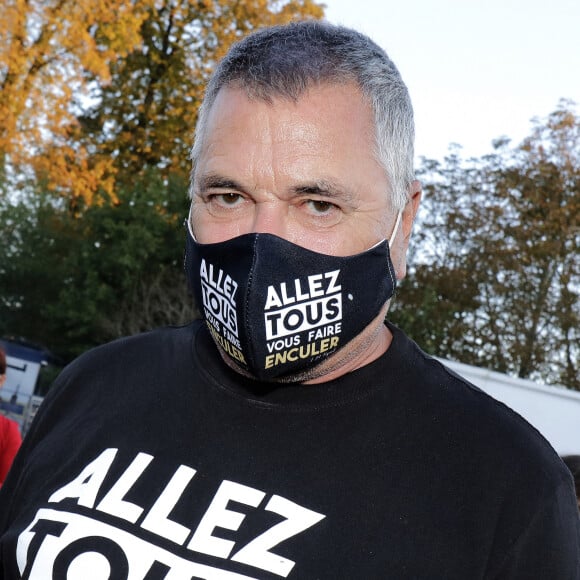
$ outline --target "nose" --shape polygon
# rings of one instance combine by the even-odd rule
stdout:
[[[251,233],[269,233],[287,239],[287,222],[288,212],[286,206],[280,200],[274,201],[264,201],[256,204],[255,207]]]

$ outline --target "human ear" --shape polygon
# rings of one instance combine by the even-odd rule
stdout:
[[[402,234],[394,245],[392,253],[392,257],[395,268],[397,280],[402,280],[406,274],[406,256],[411,235],[413,225],[417,212],[419,208],[422,195],[422,189],[421,184],[418,180],[414,180],[409,187],[409,197],[406,205],[402,212],[401,226]]]

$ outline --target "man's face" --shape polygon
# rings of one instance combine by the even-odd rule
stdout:
[[[324,85],[309,90],[296,102],[276,98],[272,103],[249,99],[243,91],[232,87],[221,90],[209,114],[207,129],[195,172],[192,224],[197,240],[202,243],[220,242],[246,233],[263,232],[274,234],[296,244],[317,252],[340,256],[358,254],[391,235],[396,215],[389,203],[387,175],[374,157],[374,128],[372,112],[355,85],[340,86]],[[400,243],[393,251],[404,250]],[[399,260],[393,255],[395,266]]]

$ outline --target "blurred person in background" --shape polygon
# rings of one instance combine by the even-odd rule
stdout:
[[[21,444],[21,436],[17,423],[7,418],[0,414],[0,486],[3,484],[15,456]],[[5,351],[0,347],[0,390],[4,385],[6,380],[7,364]]]

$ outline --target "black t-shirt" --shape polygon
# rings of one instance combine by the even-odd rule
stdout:
[[[64,370],[37,415],[0,496],[0,578],[169,580],[182,579],[457,579],[502,578],[566,580],[580,579],[580,523],[570,475],[548,443],[519,416],[426,355],[396,327],[392,344],[381,358],[354,372],[322,385],[275,385],[246,380],[224,366],[203,323],[197,322],[185,327],[164,329],[111,343],[88,352]]]

